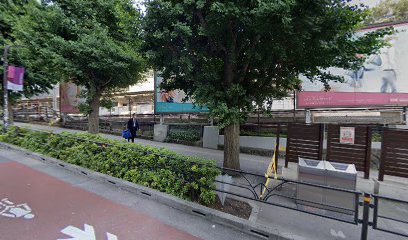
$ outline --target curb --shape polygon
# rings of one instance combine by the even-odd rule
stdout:
[[[0,146],[23,153],[47,164],[56,165],[69,171],[88,176],[90,178],[116,186],[119,188],[138,195],[149,198],[165,205],[190,214],[202,217],[212,222],[229,227],[248,234],[259,237],[262,239],[285,240],[293,240],[293,237],[274,228],[255,223],[259,210],[259,206],[250,202],[248,202],[253,208],[249,221],[238,217],[191,202],[187,201],[165,193],[133,183],[97,172],[75,165],[64,162],[60,160],[37,153],[29,151],[20,147],[5,143],[0,141]]]

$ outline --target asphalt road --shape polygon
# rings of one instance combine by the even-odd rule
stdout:
[[[56,166],[49,165],[30,158],[24,154],[9,150],[0,147],[0,240],[97,240],[102,239],[106,240],[161,239],[181,239],[185,240],[196,239],[236,239],[240,240],[256,238],[227,227],[212,223],[202,218],[182,212],[139,196],[119,189],[115,187],[66,170]]]

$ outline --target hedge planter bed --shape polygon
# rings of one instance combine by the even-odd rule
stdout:
[[[92,170],[164,192],[186,200],[197,202],[211,208],[246,219],[250,216],[252,208],[247,203],[227,198],[226,205],[222,206],[216,196],[215,187],[215,178],[222,173],[216,166],[215,161],[206,160],[201,158],[184,156],[163,148],[158,148],[135,144],[130,144],[116,140],[107,139],[100,136],[86,133],[71,133],[67,132],[57,133],[38,131],[15,127],[10,127],[6,135],[0,135],[0,141],[8,143],[76,165]]]
[[[188,200],[198,202],[205,205],[213,205],[216,201],[216,193],[213,189],[215,188],[215,178],[222,172],[215,166],[215,161],[211,161],[195,157],[189,157],[178,154],[163,148],[157,148],[136,144],[130,144],[116,140],[107,139],[100,136],[86,133],[71,133],[65,132],[56,134],[49,132],[36,131],[15,127],[10,127],[6,135],[0,135],[0,141],[19,146],[26,149],[59,159],[65,162],[73,164],[115,177],[148,187]]]

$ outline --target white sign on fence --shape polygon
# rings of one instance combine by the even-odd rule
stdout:
[[[339,142],[343,144],[354,144],[355,142],[355,128],[353,127],[340,127],[340,140]]]

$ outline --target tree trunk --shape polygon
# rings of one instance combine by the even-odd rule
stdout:
[[[8,123],[9,125],[13,125],[14,124],[14,120],[13,107],[12,103],[9,98],[8,104],[8,108],[9,116]]]
[[[236,123],[225,127],[224,132],[225,132],[224,147],[224,162],[223,167],[228,168],[240,170],[239,154],[240,152],[239,147],[240,125],[239,123]]]
[[[100,100],[101,94],[99,93],[94,93],[92,99],[90,103],[91,111],[90,115],[89,113],[88,122],[88,132],[94,134],[100,133],[99,132],[99,116]]]

